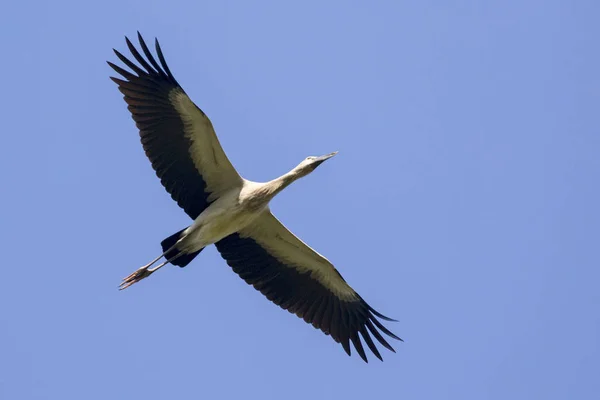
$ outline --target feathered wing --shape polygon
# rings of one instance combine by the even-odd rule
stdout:
[[[146,154],[166,190],[185,212],[194,219],[217,197],[229,189],[241,184],[242,180],[225,154],[217,138],[210,120],[190,99],[175,79],[166,63],[158,41],[155,42],[159,64],[149,50],[141,35],[138,33],[139,43],[145,58],[126,37],[126,43],[138,65],[128,59],[116,50],[115,54],[133,73],[110,62],[107,63],[126,80],[111,77],[122,93],[134,120],[140,132],[141,141]]]
[[[216,247],[226,261],[239,276],[262,293],[271,301],[321,330],[342,345],[347,354],[351,355],[350,342],[352,342],[356,350],[363,360],[368,361],[358,333],[376,357],[382,358],[371,336],[389,350],[395,351],[384,338],[380,332],[396,339],[401,340],[378,321],[376,317],[390,321],[394,321],[379,313],[366,303],[346,282],[330,262],[299,239],[274,217],[268,210],[242,231],[231,235],[216,243]]]

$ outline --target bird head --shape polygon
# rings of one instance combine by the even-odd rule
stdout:
[[[304,176],[315,170],[315,169],[325,161],[334,156],[338,153],[337,151],[321,156],[310,156],[305,158],[296,168],[300,175]]]

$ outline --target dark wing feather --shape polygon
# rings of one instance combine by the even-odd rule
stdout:
[[[359,333],[373,354],[381,360],[382,358],[373,341],[372,336],[387,349],[394,351],[378,330],[395,339],[401,340],[381,324],[376,317],[392,321],[393,320],[378,313],[348,286],[336,270],[332,270],[339,281],[335,283],[339,287],[340,283],[347,286],[348,291],[355,296],[339,296],[325,284],[312,275],[319,267],[315,266],[313,270],[309,268],[298,268],[288,263],[284,263],[274,256],[252,237],[245,237],[236,232],[216,243],[217,249],[233,270],[249,284],[253,286],[274,303],[303,319],[308,323],[321,330],[342,345],[347,354],[351,354],[350,341],[363,360],[367,362],[367,356],[360,339]],[[293,248],[298,248],[295,242]]]
[[[156,49],[160,64],[154,58],[139,32],[138,37],[145,58],[126,37],[126,43],[138,65],[114,49],[117,56],[134,74],[110,62],[107,63],[126,80],[111,77],[122,93],[139,131],[144,150],[161,182],[171,196],[188,215],[194,219],[211,203],[209,196],[215,191],[222,191],[229,184],[237,184],[239,177],[225,156],[212,129],[212,125],[204,113],[191,102],[170,71],[157,40]],[[216,162],[207,160],[206,153]]]

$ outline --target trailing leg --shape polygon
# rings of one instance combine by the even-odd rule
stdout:
[[[125,278],[124,278],[119,287],[119,290],[123,290],[137,282],[146,278],[168,263],[181,267],[184,267],[190,263],[202,250],[202,249],[188,254],[184,251],[177,248],[181,236],[185,229],[184,229],[168,237],[161,242],[163,253],[149,263],[141,267]],[[166,260],[154,268],[149,268],[158,262],[163,256]]]

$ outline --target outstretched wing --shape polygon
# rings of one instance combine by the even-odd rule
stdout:
[[[216,243],[218,251],[237,274],[273,302],[321,330],[343,346],[344,350],[350,355],[350,340],[363,360],[368,361],[358,333],[369,348],[378,359],[382,358],[370,335],[389,350],[395,351],[382,336],[380,331],[395,339],[402,340],[381,324],[376,317],[390,321],[394,321],[379,313],[366,303],[346,282],[330,262],[303,242],[292,233],[268,211],[242,231],[231,235]]]
[[[138,33],[139,44],[145,56],[145,59],[126,37],[126,43],[138,65],[128,59],[116,50],[115,54],[133,73],[110,62],[107,63],[126,80],[111,77],[122,93],[134,120],[140,132],[141,141],[146,154],[166,190],[185,212],[194,219],[217,197],[229,189],[242,184],[242,179],[226,156],[217,138],[210,120],[190,99],[175,79],[166,63],[157,39],[156,51],[160,65],[151,53],[140,34]]]

